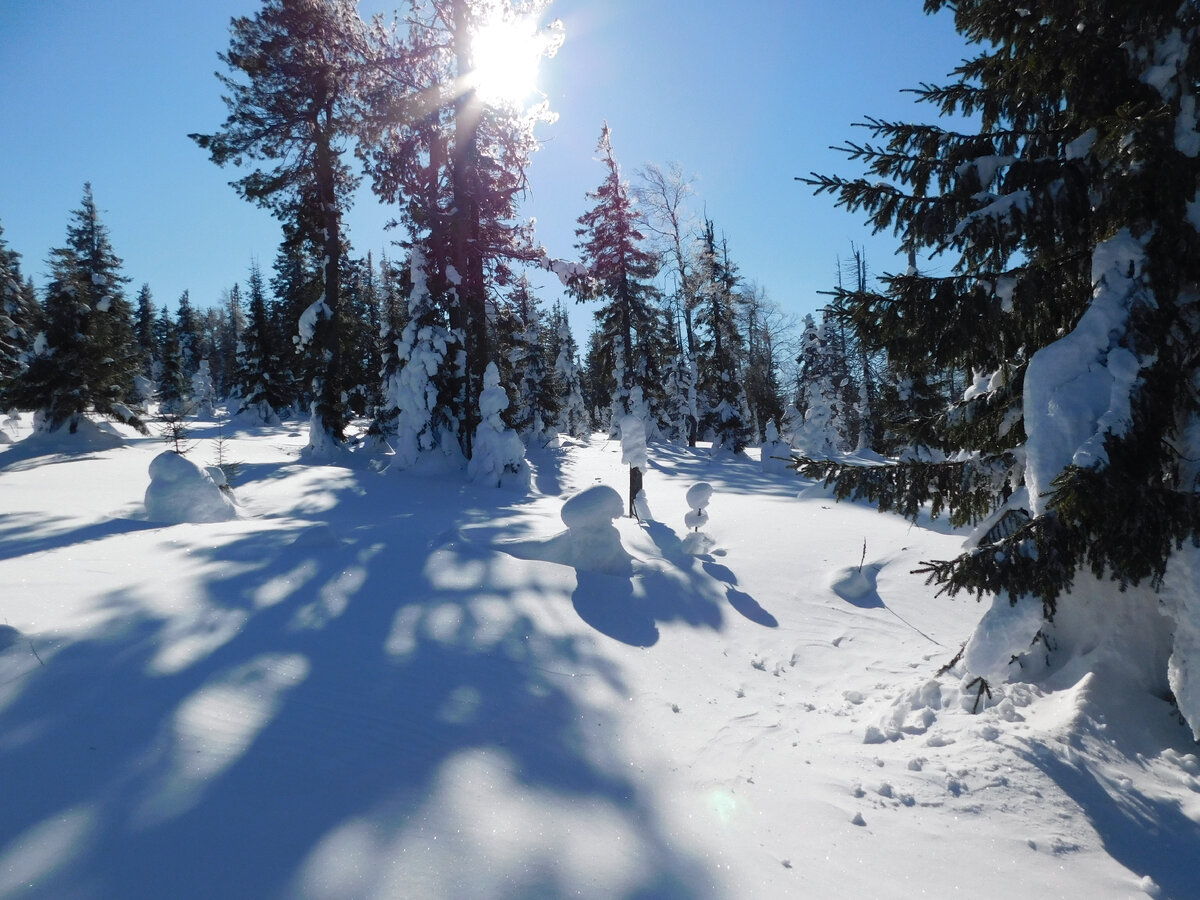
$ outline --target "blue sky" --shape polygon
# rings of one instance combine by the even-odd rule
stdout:
[[[728,238],[731,258],[787,312],[799,315],[817,308],[851,242],[865,245],[872,270],[896,269],[891,235],[872,238],[860,220],[792,179],[811,171],[857,173],[830,145],[863,135],[849,125],[867,116],[928,120],[933,114],[900,90],[941,79],[969,52],[947,15],[925,17],[920,0],[738,0],[555,0],[549,13],[563,20],[566,39],[557,57],[543,64],[541,86],[560,118],[538,133],[545,143],[532,162],[526,214],[538,217],[538,237],[556,257],[572,256],[575,222],[604,173],[593,152],[603,119],[612,127],[614,147],[627,177],[647,162],[677,161],[696,177],[697,205]],[[239,173],[217,168],[185,135],[217,129],[225,114],[216,77],[217,52],[227,47],[229,19],[258,9],[253,0],[0,0],[0,96],[4,97],[4,126],[0,131],[0,220],[8,246],[22,254],[23,271],[42,283],[48,251],[64,242],[68,219],[89,180],[133,290],[149,282],[157,303],[173,305],[185,288],[199,305],[211,304],[233,282],[244,281],[251,256],[269,270],[281,232],[269,213],[240,200],[227,183]],[[365,193],[347,219],[356,252],[379,251],[391,240],[382,227],[390,214]],[[573,318],[582,343],[589,316],[582,309]],[[547,276],[542,297],[552,300],[558,289]],[[390,8],[390,2],[363,3],[364,12]]]

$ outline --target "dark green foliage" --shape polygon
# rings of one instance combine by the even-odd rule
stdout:
[[[6,399],[7,388],[26,370],[33,355],[34,341],[41,328],[41,310],[30,284],[22,280],[20,268],[20,255],[8,248],[3,239],[3,230],[0,228],[0,411],[7,409],[10,402]]]
[[[52,251],[50,261],[52,276],[45,302],[45,346],[32,359],[27,369],[10,388],[9,399],[15,406],[40,412],[42,428],[53,431],[65,426],[73,433],[84,415],[90,411],[145,429],[137,414],[126,404],[136,404],[133,378],[139,372],[140,355],[133,327],[132,311],[122,289],[127,280],[120,272],[121,261],[114,253],[105,227],[101,224],[89,184],[85,186],[81,208],[73,212],[65,246]]]
[[[264,291],[262,275],[257,263],[253,263],[250,270],[247,294],[248,305],[245,325],[240,336],[234,393],[238,399],[235,412],[251,411],[264,422],[275,421],[279,412],[287,408],[289,401],[288,389],[289,377],[280,360],[280,338],[272,321],[271,313]]]
[[[751,439],[753,430],[742,380],[743,339],[738,326],[739,279],[735,266],[730,262],[726,241],[717,244],[713,222],[706,219],[700,254],[695,267],[696,294],[695,317],[699,374],[698,391],[703,400],[700,416],[700,433],[710,435],[714,446],[741,453]]]
[[[185,375],[183,357],[178,336],[178,326],[172,320],[168,310],[164,307],[160,316],[159,333],[163,336],[160,348],[158,397],[160,409],[165,414],[178,416],[182,414],[188,392],[188,381]]]
[[[956,527],[979,522],[994,511],[997,497],[1012,488],[1010,474],[1016,466],[1016,457],[1010,453],[999,457],[955,462],[931,462],[913,461],[884,465],[864,466],[829,460],[815,460],[805,457],[794,457],[790,466],[803,476],[833,486],[836,500],[865,500],[885,512],[896,512],[915,522],[927,503],[930,516],[935,519],[948,511],[950,523]]]
[[[195,309],[191,305],[189,292],[185,290],[179,298],[176,316],[176,333],[183,377],[185,381],[190,383],[190,378],[198,369],[200,360],[205,356],[203,349],[204,336],[201,320]]]
[[[961,478],[963,472],[1007,469],[1011,451],[1025,452],[1032,519],[1011,534],[956,559],[929,563],[926,571],[945,591],[1037,596],[1050,619],[1080,571],[1121,585],[1160,587],[1174,551],[1200,538],[1200,392],[1196,390],[1200,339],[1200,238],[1192,204],[1200,181],[1200,141],[1193,112],[1200,75],[1200,7],[1168,0],[1138,3],[1045,0],[1032,3],[926,0],[926,11],[953,10],[958,30],[985,49],[959,67],[949,86],[923,85],[915,94],[944,113],[972,115],[980,125],[974,134],[869,119],[866,126],[878,143],[848,144],[845,151],[869,169],[859,180],[814,175],[809,184],[836,195],[839,204],[865,213],[877,229],[891,228],[909,249],[950,255],[954,270],[935,278],[915,270],[883,278],[881,291],[841,290],[833,308],[889,358],[900,375],[929,384],[944,370],[992,373],[985,387],[936,415],[922,417],[932,446],[973,450],[973,461],[862,472],[846,468],[810,470],[835,482],[839,496],[863,496],[912,516],[923,501],[950,510],[953,521],[971,521],[1007,496],[1008,483]],[[1052,443],[1063,426],[1045,405],[1043,380],[1057,375],[1063,359],[1042,353],[1053,345],[1076,358],[1081,340],[1096,348],[1094,358],[1068,363],[1108,377],[1120,360],[1137,371],[1109,413],[1076,411],[1073,426],[1097,432],[1073,461]],[[1126,271],[1093,269],[1093,259],[1138,248]]]

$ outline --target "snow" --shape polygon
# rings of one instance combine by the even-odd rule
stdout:
[[[1106,434],[1121,435],[1130,423],[1130,394],[1138,378],[1141,364],[1128,350],[1118,344],[1134,303],[1148,300],[1141,279],[1144,243],[1125,229],[1096,247],[1093,259],[1094,298],[1076,328],[1061,339],[1037,351],[1030,360],[1024,384],[1024,412],[1027,435],[1025,479],[1030,491],[1031,513],[1041,514],[1053,479],[1071,463],[1087,467],[1105,459],[1103,444]]]
[[[318,320],[322,318],[332,319],[332,311],[326,302],[324,295],[306,308],[299,318],[297,338],[299,347],[305,347],[313,341]]]
[[[633,414],[621,416],[619,422],[620,436],[622,451],[622,463],[641,470],[645,472],[648,467],[645,424],[641,416]]]
[[[0,450],[0,603],[0,765],[7,774],[0,828],[0,897],[259,898],[642,897],[729,900],[752,897],[1194,897],[1200,844],[1200,757],[1171,705],[1107,669],[1060,671],[1051,681],[998,683],[972,716],[978,689],[961,663],[939,676],[984,612],[977,603],[933,598],[917,569],[921,560],[953,557],[965,535],[928,520],[917,526],[854,503],[835,504],[821,485],[762,471],[757,451],[711,458],[708,449],[655,444],[646,482],[658,518],[642,522],[620,515],[627,471],[617,446],[600,435],[529,453],[534,475],[527,496],[489,489],[456,473],[379,475],[366,465],[301,463],[302,427],[225,429],[225,452],[242,463],[237,519],[170,525],[148,520],[141,501],[162,442],[115,425],[99,445],[80,435],[37,435],[24,415]],[[712,553],[683,553],[689,490],[702,481],[713,489]],[[213,458],[218,424],[196,421],[188,462]],[[1119,638],[1139,647],[1151,638],[1126,623]]]
[[[576,280],[588,277],[589,272],[586,266],[578,262],[553,258],[547,258],[546,263],[547,268],[557,276],[564,288],[570,288]]]

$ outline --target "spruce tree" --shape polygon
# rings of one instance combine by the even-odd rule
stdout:
[[[132,311],[123,291],[127,280],[121,273],[122,264],[112,248],[106,227],[100,222],[90,184],[86,184],[81,207],[73,212],[65,246],[50,251],[51,280],[45,302],[45,335],[27,369],[12,386],[10,400],[19,407],[37,411],[40,429],[51,432],[65,426],[72,434],[89,411],[144,429],[143,423],[128,405],[137,403],[134,381],[139,365],[139,354],[133,327]]]
[[[151,290],[149,284],[143,284],[138,292],[135,316],[135,332],[141,361],[140,375],[153,383],[155,377],[155,368],[160,352],[160,346],[156,334],[156,311]]]
[[[903,375],[927,381],[948,370],[977,373],[960,400],[929,422],[931,439],[955,458],[862,470],[809,462],[801,471],[834,481],[839,496],[864,496],[915,517],[922,502],[959,524],[1001,513],[1007,525],[986,530],[977,547],[952,560],[930,562],[926,571],[945,590],[996,598],[964,659],[977,677],[1001,678],[1020,670],[1027,679],[1086,650],[1123,656],[1122,667],[1170,685],[1183,715],[1200,735],[1200,602],[1195,587],[1200,570],[1200,397],[1196,390],[1200,336],[1200,217],[1196,204],[1200,157],[1196,111],[1200,64],[1200,7],[1176,1],[1022,2],[925,0],[926,12],[951,9],[959,32],[982,48],[942,86],[922,85],[916,94],[945,115],[967,115],[975,125],[958,130],[868,119],[871,140],[844,148],[869,171],[859,179],[813,175],[809,182],[867,216],[876,229],[892,228],[910,252],[941,253],[954,267],[936,277],[916,269],[882,278],[882,290],[841,290],[834,304]],[[1161,634],[1160,609],[1174,634],[1147,658],[1129,659],[1122,642],[1130,633]]]
[[[590,431],[590,419],[583,395],[578,360],[578,346],[571,331],[569,320],[560,303],[556,303],[551,322],[557,336],[557,348],[554,373],[558,387],[560,403],[557,430],[576,438],[585,437]]]
[[[353,0],[266,0],[255,17],[238,17],[232,20],[230,48],[219,56],[232,74],[218,76],[227,92],[225,101],[230,113],[218,133],[190,135],[221,166],[255,160],[267,164],[232,183],[244,198],[269,209],[290,228],[293,239],[310,245],[320,262],[319,291],[300,320],[302,341],[315,343],[320,364],[314,374],[311,448],[325,449],[342,441],[346,415],[343,395],[340,326],[344,314],[340,303],[344,255],[342,217],[358,179],[342,159],[357,125],[356,84],[365,33]]]
[[[544,330],[543,313],[526,276],[522,275],[514,286],[509,299],[518,324],[512,345],[508,350],[508,360],[513,374],[512,382],[515,386],[515,401],[511,408],[510,423],[528,447],[535,443],[545,443],[555,429],[561,402],[553,389],[552,372],[546,360],[546,349],[542,336]]]
[[[729,258],[726,244],[718,246],[713,222],[706,219],[700,252],[695,266],[697,282],[696,326],[699,333],[699,392],[703,400],[700,412],[700,431],[712,438],[714,448],[741,452],[750,440],[752,431],[742,379],[743,340],[737,322],[737,274]]]
[[[6,395],[7,389],[27,368],[33,353],[35,339],[41,328],[41,309],[28,283],[21,280],[20,255],[7,247],[0,227],[0,411],[8,410],[9,404]]]
[[[652,378],[654,344],[661,321],[656,304],[659,294],[653,283],[659,267],[658,256],[644,248],[644,236],[634,209],[628,183],[624,181],[612,147],[610,129],[605,122],[597,148],[607,172],[602,184],[587,196],[595,205],[580,217],[576,233],[582,240],[577,244],[587,275],[573,279],[571,289],[579,300],[597,300],[601,305],[594,313],[608,353],[608,371],[614,372],[608,426],[611,434],[622,416],[636,413],[631,404],[632,388],[640,387],[645,398],[662,390],[662,383]],[[644,422],[647,429],[654,423]]]
[[[179,298],[176,314],[176,335],[178,343],[183,377],[188,381],[198,369],[202,355],[203,331],[200,318],[191,304],[189,291],[185,290]]]
[[[261,271],[255,261],[251,266],[247,287],[248,306],[245,325],[239,337],[234,391],[236,403],[230,404],[234,415],[246,415],[261,423],[276,424],[279,420],[278,413],[287,407],[286,380],[279,362],[277,335],[272,323]]]
[[[187,406],[188,380],[184,370],[184,361],[179,339],[179,329],[165,306],[160,315],[159,332],[162,337],[159,372],[158,397],[160,413],[177,416],[184,415]]]

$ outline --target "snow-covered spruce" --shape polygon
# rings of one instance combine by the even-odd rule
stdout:
[[[480,423],[475,432],[467,473],[471,481],[492,486],[528,492],[531,482],[531,471],[525,456],[525,448],[518,435],[504,424],[500,414],[509,404],[507,393],[501,385],[497,365],[493,362],[488,364],[484,377],[484,387],[479,396]]]
[[[419,244],[411,250],[409,266],[412,287],[407,301],[408,319],[396,348],[400,366],[384,386],[384,407],[398,410],[392,444],[395,455],[393,465],[398,471],[412,467],[422,455],[438,448],[440,438],[434,420],[438,397],[437,377],[444,365],[451,336],[447,330],[437,323],[437,315],[429,289],[425,253]]]
[[[199,466],[172,450],[167,450],[155,457],[148,468],[151,480],[143,499],[149,521],[173,524],[189,522],[202,523],[228,520],[236,517],[236,510],[228,494],[222,490],[212,471]],[[224,483],[224,476],[220,473],[220,482]],[[219,475],[221,469],[213,467]]]
[[[778,429],[773,419],[767,423],[765,431],[765,438],[761,445],[761,468],[764,473],[773,474],[782,474],[789,471],[789,461],[791,457],[791,448],[789,443],[781,439]]]

